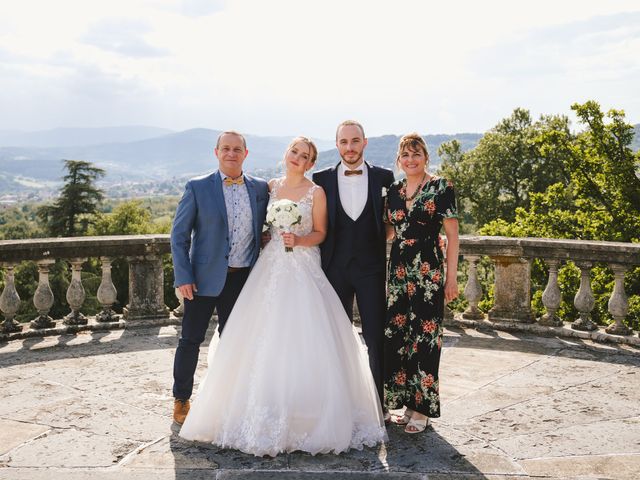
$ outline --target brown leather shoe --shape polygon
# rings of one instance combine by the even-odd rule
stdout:
[[[182,426],[190,409],[190,400],[175,399],[174,402],[173,421]]]

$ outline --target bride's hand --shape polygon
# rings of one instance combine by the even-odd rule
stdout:
[[[289,247],[292,248],[298,245],[298,236],[292,233],[281,233],[285,247]]]

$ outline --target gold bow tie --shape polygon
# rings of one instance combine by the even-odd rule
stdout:
[[[351,170],[347,169],[343,172],[345,176],[362,175],[363,171],[361,169],[355,170]]]
[[[223,182],[225,186],[238,185],[242,185],[244,184],[244,180],[243,176],[239,176],[238,178],[234,179],[230,177],[226,177]]]

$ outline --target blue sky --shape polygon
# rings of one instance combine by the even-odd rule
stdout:
[[[347,117],[362,121],[369,135],[399,134],[411,131],[426,133],[483,132],[518,107],[529,108],[533,114],[570,113],[570,104],[595,98],[605,108],[623,108],[632,124],[640,121],[640,1],[508,1],[332,0],[114,0],[0,1],[0,130],[32,130],[74,126],[151,125],[179,130],[196,127],[237,130],[261,135],[308,135],[331,139],[336,124]]]

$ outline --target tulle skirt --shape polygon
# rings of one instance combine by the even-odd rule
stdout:
[[[226,325],[217,347],[209,352],[207,373],[200,385],[190,412],[179,434],[186,439],[207,442],[261,456],[301,450],[313,454],[345,451],[374,445],[386,439],[382,412],[364,346],[350,322],[335,292],[321,269],[318,248],[296,247],[293,252],[285,252],[281,242],[273,241],[267,245],[251,273]]]

